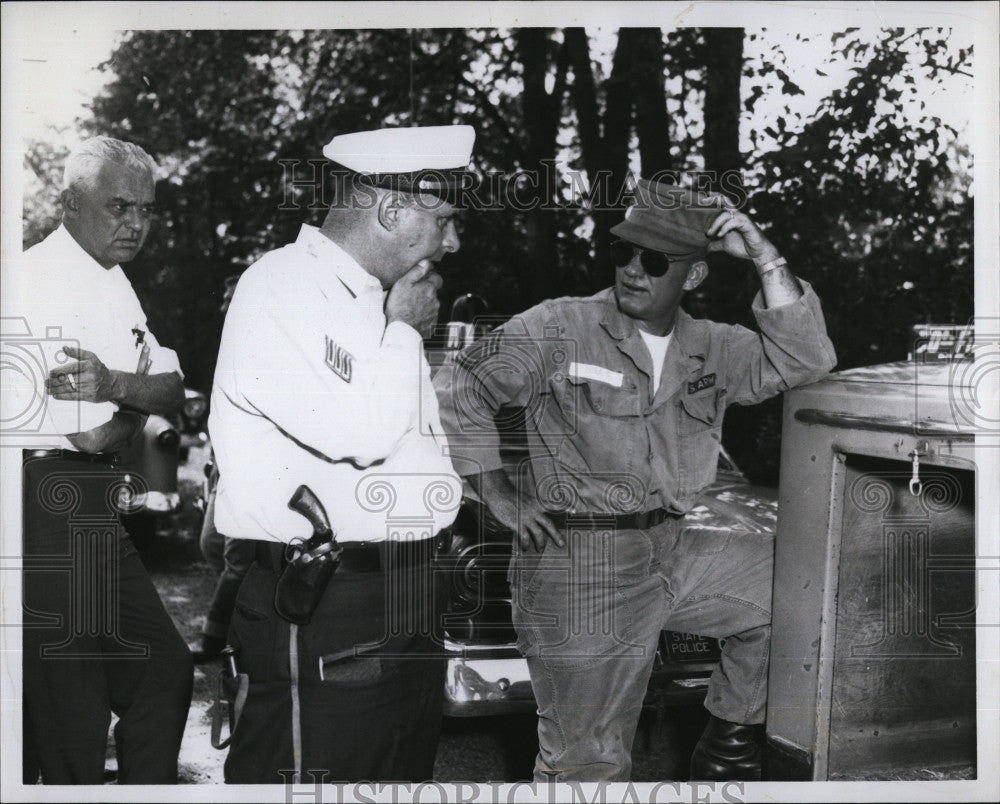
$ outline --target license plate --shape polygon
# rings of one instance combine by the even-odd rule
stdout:
[[[689,634],[664,630],[662,634],[662,641],[664,656],[666,660],[677,662],[694,662],[717,661],[720,656],[719,646],[716,639]]]

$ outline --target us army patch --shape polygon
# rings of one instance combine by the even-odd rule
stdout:
[[[354,357],[351,354],[341,347],[334,343],[328,335],[325,336],[326,342],[326,346],[325,363],[334,373],[346,382],[350,384],[352,378]]]
[[[715,386],[716,382],[716,373],[712,373],[703,376],[695,380],[688,383],[688,394],[692,394]]]

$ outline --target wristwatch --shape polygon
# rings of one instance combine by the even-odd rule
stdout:
[[[756,267],[759,277],[779,268],[786,267],[788,266],[787,260],[783,257],[780,256],[776,258]]]

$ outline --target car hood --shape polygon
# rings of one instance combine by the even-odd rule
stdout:
[[[777,517],[777,490],[766,487],[751,485],[739,479],[720,474],[716,481],[697,497],[695,507],[685,516],[684,527],[691,529],[718,530],[738,530],[748,532],[775,532]]]
[[[720,471],[715,481],[696,498],[696,503],[684,519],[684,527],[705,530],[733,530],[758,533],[775,532],[777,517],[777,489],[750,484],[741,477]],[[474,527],[471,532],[481,531],[493,538],[508,539],[511,532],[497,521],[466,481],[462,514],[474,516],[469,522],[479,521],[479,527]],[[461,521],[456,524],[460,527],[466,523]]]

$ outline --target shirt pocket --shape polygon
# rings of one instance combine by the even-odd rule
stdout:
[[[704,394],[682,396],[679,408],[678,433],[684,435],[701,433],[721,426],[725,406],[724,399],[726,393],[724,389],[716,389]]]
[[[622,418],[640,415],[639,397],[634,386],[625,379],[621,387],[595,380],[569,378],[563,385],[562,403],[571,403],[576,410],[591,414],[596,417]]]
[[[705,394],[682,397],[678,406],[679,478],[679,491],[682,501],[709,485],[715,477],[721,440],[722,425],[725,407],[725,389],[716,389]]]
[[[637,425],[640,409],[638,393],[625,379],[621,388],[593,380],[582,380],[569,379],[553,391],[561,408],[567,432],[561,439],[556,452],[560,463],[571,469],[594,472],[627,471],[638,446]]]

